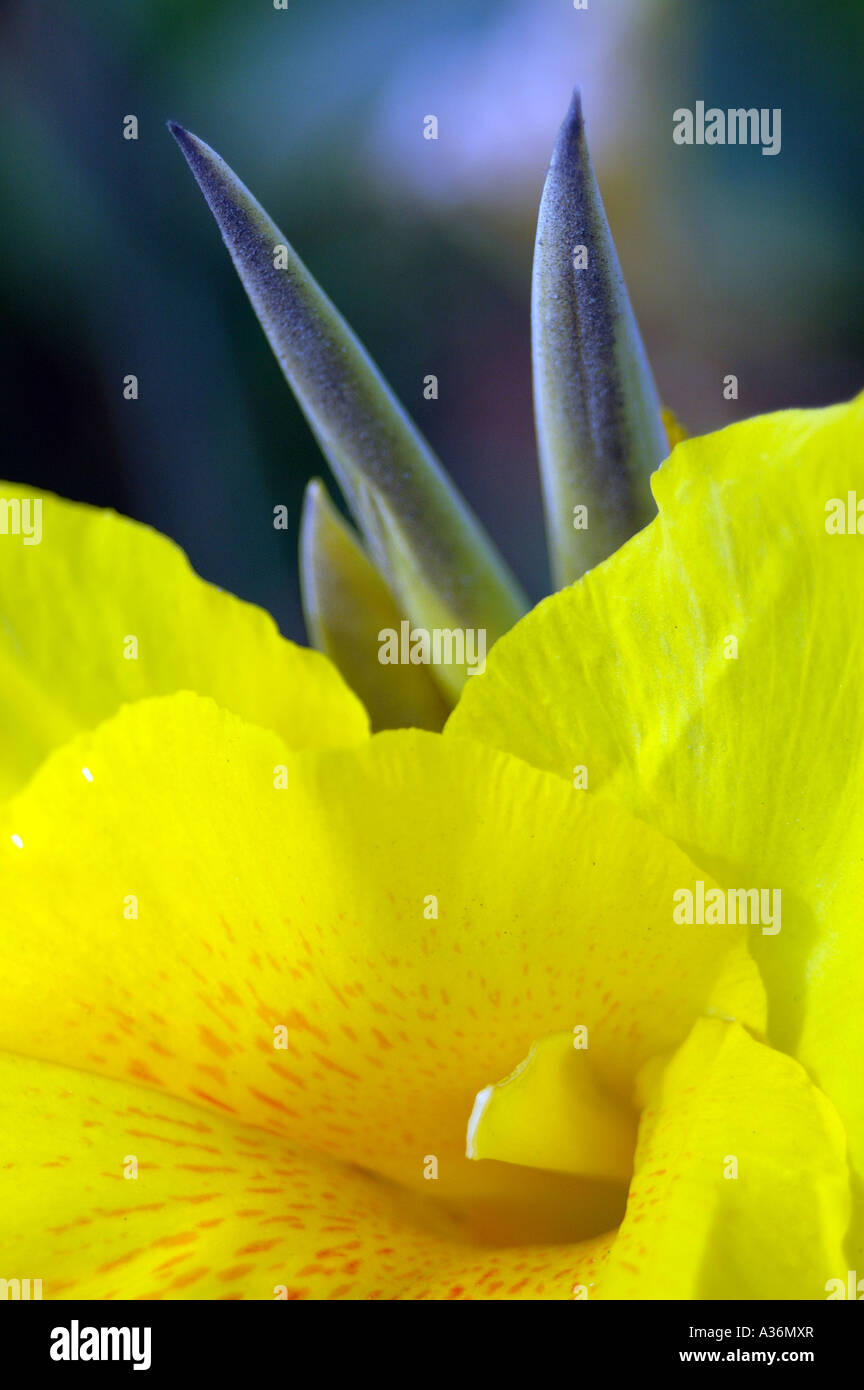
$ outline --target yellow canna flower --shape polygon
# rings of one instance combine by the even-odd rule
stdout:
[[[366,738],[359,705],[327,662],[284,643],[260,613],[199,581],[169,542],[126,520],[45,498],[44,551],[5,543],[0,558],[15,632],[3,639],[5,686],[22,690],[30,670],[34,698],[9,703],[1,754],[19,781],[55,731],[66,739],[0,812],[3,925],[0,971],[0,1065],[7,1117],[0,1177],[7,1276],[42,1280],[43,1298],[331,1299],[824,1297],[825,1281],[843,1271],[850,1187],[842,1122],[799,1062],[766,1043],[763,994],[741,927],[681,927],[672,920],[676,893],[705,891],[706,868],[608,796],[576,792],[565,778],[458,733],[505,677],[505,660],[550,610],[524,620],[444,736],[403,729]],[[655,524],[582,584],[624,594],[635,553],[666,533],[663,512]],[[528,709],[515,690],[489,727],[491,733]],[[553,708],[534,694],[533,728],[554,735]],[[60,661],[71,621],[88,670]],[[686,446],[729,461],[728,434]],[[122,644],[138,633],[136,676],[126,674]],[[562,655],[543,637],[548,669]],[[544,658],[529,645],[532,673]]]
[[[308,493],[300,554],[310,635],[326,656],[286,643],[266,615],[199,580],[175,545],[132,521],[42,495],[37,538],[18,527],[27,489],[0,487],[0,1077],[6,1107],[0,1174],[2,1280],[40,1281],[45,1299],[819,1299],[861,1259],[864,1104],[861,1093],[860,811],[858,478],[864,399],[828,410],[784,412],[691,441],[659,406],[592,173],[577,98],[556,144],[541,208],[534,276],[534,380],[551,557],[558,582],[577,581],[526,616],[518,585],[351,333],[264,211],[209,146],[174,126],[269,338],[350,503],[360,535],[343,526],[317,484]],[[393,682],[367,654],[375,627],[409,620],[502,632],[483,675],[444,661]],[[587,496],[597,527],[575,527]]]

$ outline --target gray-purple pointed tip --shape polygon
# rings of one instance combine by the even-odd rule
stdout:
[[[580,92],[576,89],[555,143],[539,211],[532,291],[532,347],[536,420],[550,554],[556,586],[562,587],[611,554],[654,514],[648,478],[668,451],[658,398],[621,272],[586,143]]]

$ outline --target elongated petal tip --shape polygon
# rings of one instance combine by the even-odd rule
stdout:
[[[230,173],[216,152],[202,140],[177,122],[168,121],[167,126],[178,145],[199,187],[218,222],[225,242],[233,256],[234,252],[231,240],[227,234],[224,220],[231,207],[220,188],[220,172]],[[237,194],[244,195],[251,213],[260,210],[244,186],[236,180]]]
[[[559,130],[553,153],[553,162],[561,149],[569,143],[577,142],[581,137],[584,127],[584,119],[581,95],[581,89],[577,86],[573,91],[567,114]]]
[[[167,126],[193,170],[203,167],[207,161],[223,164],[220,158],[213,149],[197,136],[177,122],[169,120]]]
[[[169,119],[166,123],[169,130],[184,153],[188,157],[205,153],[216,155],[206,143],[178,122]]]
[[[490,642],[515,623],[528,605],[516,581],[347,324],[268,215],[218,154],[195,136],[173,122],[169,125],[215,218],[238,273],[282,369],[343,490],[374,561],[406,616],[423,627],[484,629]],[[436,679],[455,698],[465,678],[460,668],[435,667]]]
[[[168,120],[166,124],[168,129],[177,142],[187,159],[191,159],[196,150],[197,140],[195,136],[176,121]]]
[[[564,585],[610,554],[654,514],[648,479],[668,451],[655,388],[625,286],[587,148],[581,99],[577,88],[555,143],[539,211],[532,295],[532,339],[536,420],[552,567],[557,584]]]

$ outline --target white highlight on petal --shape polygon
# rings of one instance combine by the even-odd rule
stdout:
[[[84,766],[81,770],[83,775],[88,782],[93,782],[93,775],[88,767]]]
[[[494,1085],[489,1085],[478,1093],[468,1122],[466,1140],[466,1157],[475,1159],[475,1139],[477,1128],[494,1090]]]
[[[23,841],[18,834],[12,834],[10,837],[14,845],[19,849],[23,849]]]

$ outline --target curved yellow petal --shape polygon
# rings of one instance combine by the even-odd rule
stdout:
[[[52,756],[21,796],[0,812],[0,1046],[144,1083],[381,1172],[410,1188],[428,1191],[427,1158],[436,1159],[435,1193],[443,1201],[509,1205],[527,1183],[502,1164],[482,1180],[464,1154],[464,1125],[477,1089],[509,1071],[544,1032],[585,1027],[598,1076],[625,1096],[645,1059],[675,1046],[707,1007],[760,1023],[761,998],[737,928],[684,928],[672,920],[673,894],[696,873],[678,849],[622,811],[477,744],[414,731],[383,734],[352,750],[289,753],[279,739],[188,693],[139,703]],[[546,1180],[537,1190],[540,1206],[551,1189]]]
[[[568,1298],[575,1283],[591,1281],[608,1248],[608,1240],[576,1245],[490,1250],[458,1243],[441,1211],[341,1163],[292,1147],[283,1140],[138,1085],[0,1053],[5,1132],[0,1169],[0,1240],[5,1278],[30,1281],[30,1294],[47,1300],[524,1299]]]
[[[636,1137],[636,1115],[595,1076],[588,1047],[579,1047],[580,1038],[571,1034],[554,1034],[536,1043],[523,1063],[508,1077],[478,1093],[469,1123],[466,1146],[468,1157],[478,1160],[488,1159],[593,1177],[630,1181]]]
[[[752,1039],[739,1024],[702,1019],[668,1065],[652,1061],[643,1078],[644,1103],[634,1177],[626,1214],[605,1268],[601,1296],[610,1299],[825,1299],[828,1279],[845,1278],[847,1262],[843,1247],[851,1207],[845,1133],[836,1111],[796,1061]]]
[[[864,514],[864,394],[847,406],[767,415],[679,445],[653,478],[660,516],[613,557],[565,592],[548,599],[496,644],[485,675],[471,681],[447,726],[448,734],[475,736],[567,779],[583,764],[589,790],[628,808],[675,840],[725,888],[780,890],[781,922],[754,926],[751,943],[768,985],[771,1039],[801,1059],[842,1114],[860,1175],[864,1173],[864,1028],[860,1006],[864,991],[864,938],[860,930],[860,904],[864,895],[864,722],[860,713],[864,675],[864,535],[857,532],[858,506]]]
[[[282,639],[270,615],[199,579],[175,543],[122,516],[7,483],[0,486],[0,798],[15,792],[53,748],[114,713],[122,703],[188,688],[210,697],[243,717],[276,730],[290,747],[320,747],[356,743],[369,733],[364,708],[325,658]]]
[[[586,1296],[608,1299],[821,1299],[831,1278],[847,1279],[843,1244],[851,1209],[845,1133],[835,1109],[795,1061],[754,1040],[739,1023],[703,1018],[671,1059],[655,1058],[644,1067],[635,1097],[641,1110],[638,1145],[634,1156],[635,1123],[627,1113],[613,1108],[590,1074],[590,1054],[574,1052],[572,1039],[561,1033],[541,1040],[514,1076],[480,1094],[467,1132],[471,1155],[585,1173],[597,1168],[632,1179],[624,1218]]]

